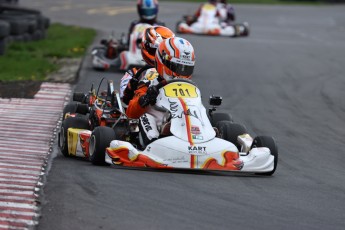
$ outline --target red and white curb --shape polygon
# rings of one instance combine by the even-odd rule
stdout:
[[[7,229],[31,229],[38,223],[39,196],[42,185],[41,181],[47,166],[47,161],[52,150],[52,145],[57,134],[58,123],[61,119],[63,107],[68,102],[71,92],[71,88],[69,84],[55,83],[42,83],[41,87],[33,99],[22,99],[18,98],[6,99],[0,98],[0,230]]]

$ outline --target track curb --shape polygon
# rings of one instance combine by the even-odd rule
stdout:
[[[53,149],[53,145],[59,126],[62,116],[63,107],[69,100],[73,86],[67,83],[55,83],[43,82],[39,90],[36,94],[33,99],[13,98],[8,99],[0,98],[0,164],[0,229],[31,229],[38,224],[39,211],[40,205],[40,196],[44,178],[49,169],[48,162]],[[25,128],[21,128],[21,122]]]

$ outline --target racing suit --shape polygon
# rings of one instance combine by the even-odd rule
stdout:
[[[201,31],[205,30],[206,25],[208,30],[213,30],[219,27],[219,21],[220,13],[215,5],[207,3],[201,5],[195,14],[195,18],[197,18],[197,20],[192,26],[193,29],[197,31]]]
[[[229,25],[233,22],[235,21],[235,14],[234,7],[232,5],[225,2],[223,4],[222,0],[221,2],[217,3],[217,8],[218,10],[221,23],[225,23]]]
[[[147,70],[153,67],[148,65],[147,65],[143,67],[138,69],[139,68],[133,68],[127,71],[122,78],[120,84],[120,97],[125,105],[127,108],[127,106],[132,98],[134,97],[134,93],[138,86],[138,83],[142,80],[145,75],[146,70]]]
[[[153,26],[165,26],[165,23],[161,21],[155,20],[157,19],[151,20],[146,20],[143,19],[139,20],[135,20],[131,22],[129,29],[127,40],[127,46],[129,46],[130,40],[130,35],[133,31],[134,27],[138,24],[142,23],[149,24]]]
[[[112,57],[114,60],[112,64],[116,69],[119,68],[123,69],[123,61],[122,61],[120,56],[123,51],[126,51],[130,49],[132,50],[136,50],[138,46],[141,41],[139,40],[136,41],[136,44],[130,44],[131,42],[131,38],[133,31],[138,24],[146,24],[154,26],[158,25],[162,25],[162,26],[166,25],[163,22],[155,20],[136,20],[131,22],[129,29],[128,36],[127,34],[127,39],[124,43],[122,40],[120,44],[114,44],[114,42],[110,40],[107,44],[106,57],[108,58]],[[118,47],[114,49],[114,45]]]
[[[138,84],[137,90],[135,90],[135,94],[133,98],[129,103],[127,108],[126,113],[129,118],[139,119],[139,128],[143,146],[145,146],[159,137],[159,128],[162,124],[164,118],[166,114],[165,111],[160,110],[154,106],[155,102],[155,98],[158,96],[158,91],[152,93],[151,90],[156,88],[149,86],[154,86],[165,79],[159,76],[155,68],[151,68],[146,71],[144,77]]]

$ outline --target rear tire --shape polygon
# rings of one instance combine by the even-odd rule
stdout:
[[[76,102],[72,102],[70,103],[69,103],[64,107],[63,112],[63,120],[65,120],[67,112],[68,113],[72,114],[76,113],[78,105],[78,103]]]
[[[221,138],[230,142],[234,144],[238,149],[240,152],[241,147],[238,142],[237,140],[238,136],[244,134],[248,133],[246,128],[244,125],[237,123],[233,123],[229,121],[220,121],[217,126]]]
[[[90,153],[89,159],[93,165],[107,165],[105,161],[105,154],[106,148],[110,146],[111,141],[116,139],[115,133],[113,129],[109,127],[101,126],[99,126],[94,129],[90,137],[89,150],[89,155]]]
[[[0,38],[3,38],[9,35],[10,33],[10,24],[8,22],[0,20]]]
[[[74,92],[73,95],[73,101],[81,102],[82,103],[86,103],[86,95],[82,92]]]
[[[32,35],[32,40],[37,41],[43,39],[43,32],[40,30],[36,30]]]
[[[266,147],[270,149],[272,157],[273,155],[274,157],[274,167],[272,171],[263,173],[256,173],[257,175],[261,175],[272,176],[275,171],[277,166],[278,158],[278,148],[275,141],[273,137],[269,136],[258,136],[254,138],[253,143],[251,148],[262,147]]]
[[[63,110],[63,119],[64,121],[66,119],[66,115],[67,113],[74,114],[78,113],[76,114],[87,115],[85,114],[89,113],[89,109],[88,105],[79,103],[80,102],[71,102],[65,106]]]
[[[0,55],[4,55],[6,50],[6,42],[5,38],[0,38]]]
[[[59,135],[59,146],[62,153],[65,157],[70,157],[68,150],[68,129],[71,128],[76,128],[89,130],[90,128],[88,120],[84,118],[76,117],[70,117],[66,119],[62,122],[62,123]]]
[[[10,34],[13,35],[20,35],[28,32],[29,26],[29,22],[24,18],[20,17],[16,17],[0,14],[0,20],[2,20],[8,22],[10,25]]]
[[[77,107],[76,113],[78,113],[84,115],[88,114],[89,112],[89,106],[87,104],[83,104],[79,103]]]

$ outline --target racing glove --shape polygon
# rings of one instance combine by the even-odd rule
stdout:
[[[133,77],[132,77],[129,82],[131,90],[134,91],[137,89],[138,85],[138,79],[137,79]]]
[[[153,105],[157,102],[156,101],[158,94],[158,89],[154,86],[150,86],[147,91],[145,95],[141,96],[139,99],[139,105],[144,108],[145,107],[149,105]]]

